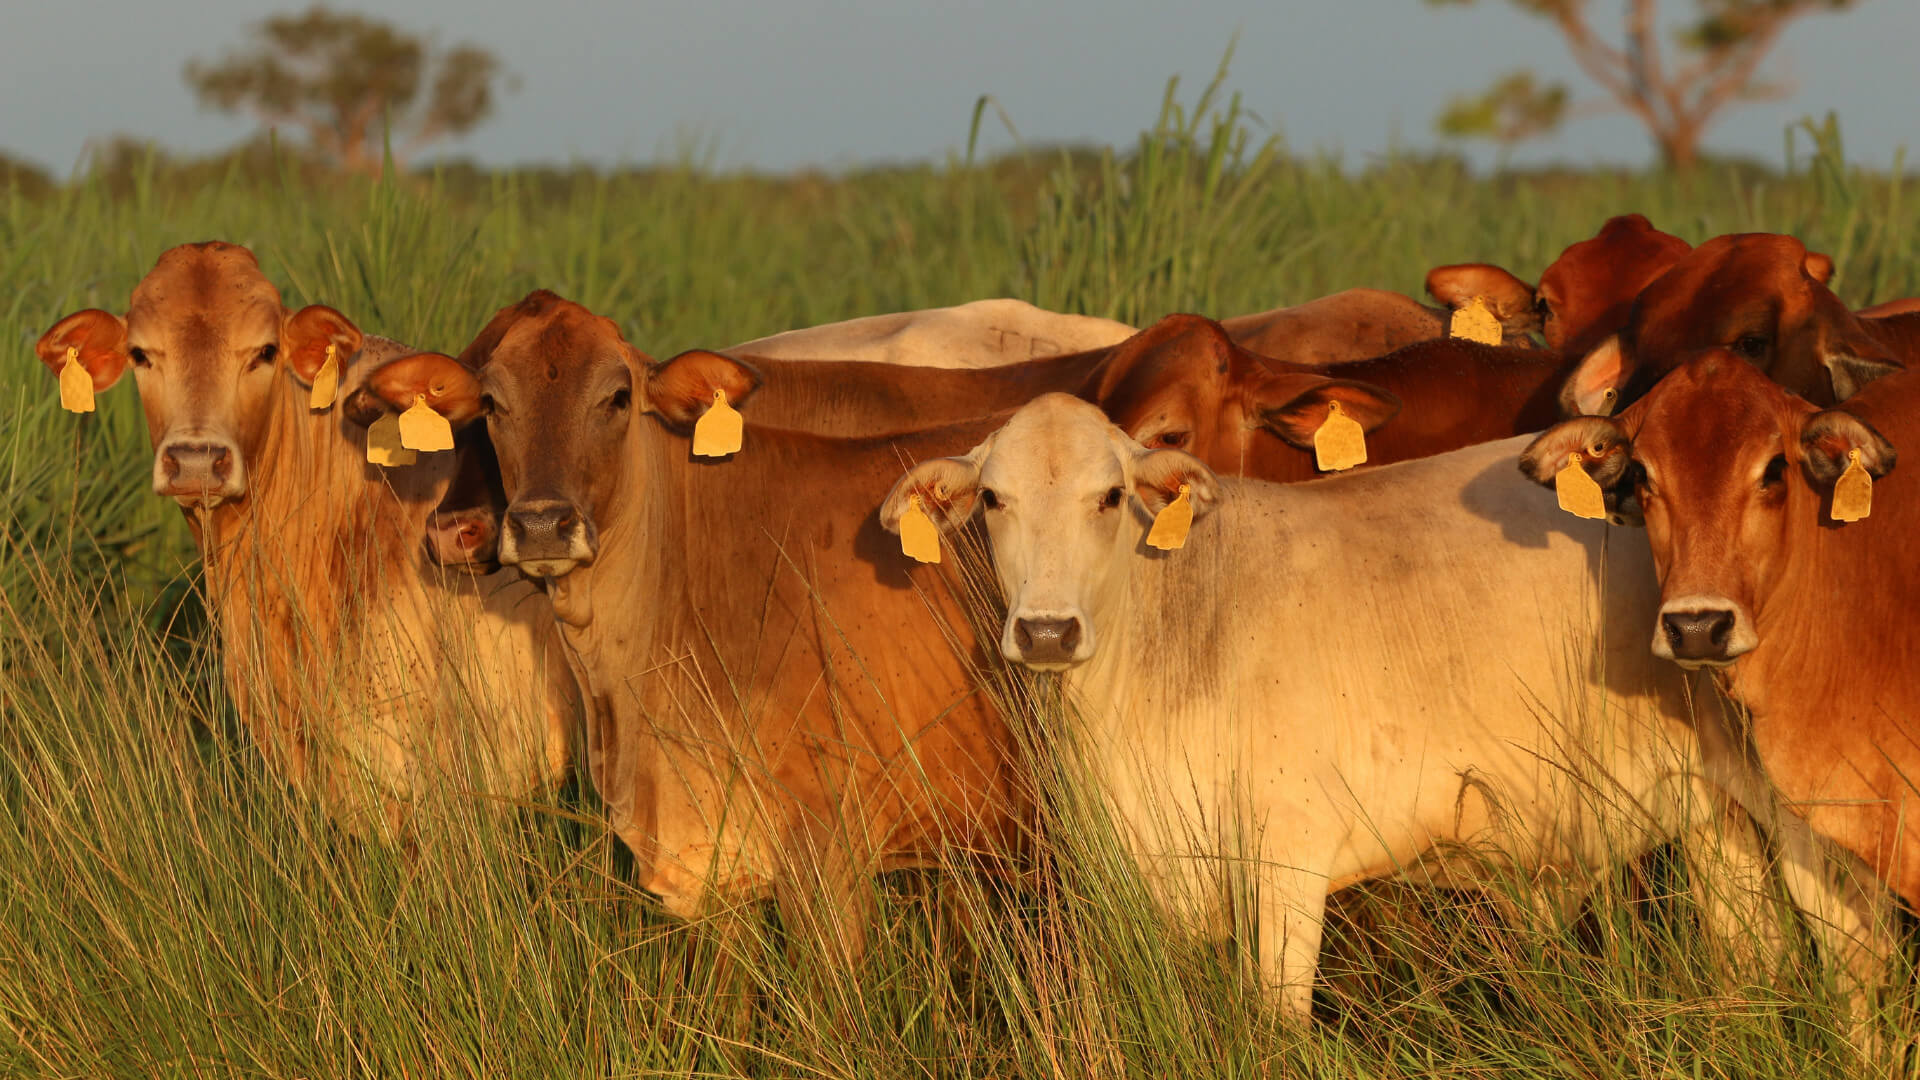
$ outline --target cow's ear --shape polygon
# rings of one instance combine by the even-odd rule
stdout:
[[[99,309],[87,309],[67,316],[60,320],[39,339],[35,347],[37,354],[57,377],[65,366],[69,348],[78,349],[77,360],[91,377],[95,392],[107,390],[122,377],[129,360],[126,323],[117,316]]]
[[[1863,347],[1850,348],[1842,347],[1825,352],[1821,359],[1828,369],[1834,391],[1836,401],[1844,401],[1860,391],[1869,382],[1902,371],[1904,367],[1872,342],[1865,342]]]
[[[1339,402],[1342,412],[1359,423],[1365,432],[1371,433],[1392,419],[1401,408],[1401,401],[1389,391],[1361,382],[1301,374],[1276,375],[1255,389],[1253,407],[1261,422],[1289,444],[1305,450],[1314,449],[1314,437],[1329,415],[1331,402]]]
[[[644,368],[646,407],[676,429],[689,429],[713,405],[716,391],[723,391],[730,405],[738,407],[761,385],[762,376],[754,366],[716,352],[697,349],[684,352],[664,362]]]
[[[1562,414],[1570,417],[1610,415],[1618,405],[1620,395],[1632,372],[1617,335],[1611,335],[1586,355],[1569,376],[1560,393]]]
[[[373,413],[374,419],[387,408],[403,410],[412,406],[416,397],[423,398],[426,405],[446,418],[454,428],[463,427],[482,415],[481,392],[477,377],[452,357],[431,352],[412,354],[387,363],[367,373],[363,389],[354,395],[356,399],[363,393],[374,396],[384,407]],[[347,414],[358,422],[365,411],[350,403]]]
[[[286,353],[290,369],[303,384],[310,385],[327,358],[328,345],[334,346],[335,359],[342,369],[361,349],[363,338],[361,331],[339,311],[323,305],[310,305],[285,317],[282,329],[282,346]]]
[[[1624,428],[1616,419],[1588,416],[1561,422],[1542,433],[1520,454],[1519,467],[1527,477],[1544,486],[1553,486],[1557,475],[1569,462],[1572,455],[1578,455],[1583,469],[1608,495],[1623,494],[1632,466],[1632,441]]]
[[[1217,475],[1203,462],[1190,454],[1177,450],[1159,449],[1138,452],[1133,461],[1133,484],[1135,493],[1149,515],[1156,515],[1180,495],[1180,487],[1185,486],[1195,521],[1212,511],[1225,496]]]
[[[1895,467],[1897,455],[1893,445],[1867,423],[1851,413],[1840,409],[1829,409],[1810,415],[1802,427],[1800,441],[1802,456],[1808,476],[1819,488],[1830,489],[1849,464],[1852,450],[1859,450],[1862,465],[1876,480],[1884,476]]]
[[[932,459],[916,464],[895,484],[883,502],[879,512],[880,523],[888,532],[899,533],[901,520],[914,496],[936,527],[945,532],[960,528],[972,514],[978,500],[980,470],[976,451],[968,456]]]
[[[1823,286],[1829,284],[1834,270],[1834,263],[1831,257],[1825,254],[1816,252],[1808,252],[1803,259],[1802,270],[1805,275]]]
[[[1503,268],[1487,264],[1456,264],[1434,268],[1427,274],[1425,285],[1427,292],[1450,309],[1461,309],[1477,298],[1486,302],[1505,330],[1516,334],[1539,329],[1540,321],[1535,309],[1536,294],[1534,288]]]

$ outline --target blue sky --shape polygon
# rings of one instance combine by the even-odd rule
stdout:
[[[1190,98],[1207,81],[1236,30],[1240,41],[1228,86],[1295,150],[1333,150],[1358,165],[1392,147],[1434,148],[1433,116],[1449,94],[1480,88],[1498,72],[1530,65],[1592,96],[1554,32],[1500,0],[1433,8],[1418,0],[1228,0],[1183,4],[1137,0],[812,0],[597,3],[574,0],[387,0],[367,7],[444,42],[469,40],[498,52],[521,83],[486,126],[441,151],[490,163],[655,161],[693,139],[712,149],[716,164],[778,170],[940,157],[964,146],[973,100],[991,92],[1028,141],[1128,142],[1152,120],[1168,76],[1180,75]],[[248,135],[247,121],[199,109],[179,78],[183,62],[239,42],[248,22],[301,4],[206,0],[177,5],[111,0],[21,3],[8,12],[0,44],[0,99],[9,103],[0,148],[63,172],[73,167],[89,138],[130,131],[191,152],[215,149]],[[1920,151],[1920,0],[1865,0],[1854,13],[1808,17],[1792,26],[1767,69],[1798,84],[1793,96],[1727,113],[1708,139],[1709,149],[1781,161],[1784,127],[1800,117],[1838,110],[1850,157],[1884,167],[1901,145]],[[1620,114],[1583,119],[1515,156],[1518,162],[1645,163],[1652,154],[1638,123]],[[1622,0],[1592,0],[1597,20],[1610,27]],[[1462,144],[1478,165],[1493,162],[1491,147]],[[1012,145],[995,124],[989,149]],[[1691,6],[1666,0],[1676,15]]]

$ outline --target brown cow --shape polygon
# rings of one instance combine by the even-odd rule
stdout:
[[[739,895],[826,881],[837,904],[867,892],[848,883],[878,867],[936,861],[944,850],[1007,851],[1018,847],[1029,812],[1005,726],[974,685],[966,620],[938,572],[914,570],[873,515],[903,462],[964,449],[998,422],[858,441],[748,426],[742,453],[722,465],[689,456],[688,429],[721,392],[734,400],[756,373],[718,353],[694,352],[657,366],[625,342],[612,322],[544,292],[499,313],[467,352],[474,369],[431,355],[398,361],[381,377],[443,388],[429,401],[458,424],[485,413],[510,502],[500,559],[546,581],[588,706],[587,763],[617,831],[636,854],[639,881],[672,911],[691,914],[713,888]],[[953,626],[958,646],[929,623],[929,607]]]
[[[1486,300],[1509,334],[1541,332],[1548,347],[1570,356],[1583,355],[1625,324],[1631,303],[1638,292],[1692,250],[1685,241],[1655,229],[1644,215],[1630,214],[1610,218],[1594,237],[1571,245],[1542,273],[1537,290],[1501,267],[1484,264],[1463,264],[1434,268],[1426,278],[1426,291],[1451,309],[1462,307],[1477,297]]]
[[[58,371],[72,346],[99,390],[111,387],[131,364],[153,441],[155,490],[182,503],[202,552],[230,692],[242,719],[278,772],[355,826],[397,821],[415,796],[443,781],[515,795],[553,779],[565,765],[574,715],[570,679],[543,655],[553,634],[547,601],[509,575],[441,583],[418,565],[428,517],[453,473],[452,454],[426,455],[413,467],[388,470],[366,464],[364,432],[340,410],[309,410],[309,386],[331,346],[349,391],[368,367],[412,350],[362,333],[338,311],[315,305],[290,313],[247,249],[213,241],[172,248],[136,287],[126,318],[90,309],[63,318],[39,340],[37,353]],[[454,731],[447,725],[471,712],[491,726],[481,731]]]
[[[1585,355],[1562,392],[1562,405],[1569,414],[1597,414],[1634,401],[1664,374],[1707,350],[1726,349],[1748,360],[1790,390],[1823,405],[1846,399],[1868,381],[1902,368],[1920,342],[1908,328],[1920,329],[1914,315],[1865,320],[1850,310],[1826,287],[1833,261],[1788,235],[1753,233],[1722,236],[1707,241],[1642,290],[1621,333]]]

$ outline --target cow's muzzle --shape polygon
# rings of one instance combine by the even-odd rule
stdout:
[[[1724,666],[1755,647],[1757,640],[1750,621],[1739,606],[1722,597],[1688,596],[1663,604],[1652,644],[1655,655],[1675,662],[1684,667]]]
[[[430,519],[428,529],[428,548],[435,561],[445,566],[470,566],[489,563],[496,559],[498,552],[499,521],[492,507],[476,507],[447,511],[436,511]]]
[[[500,563],[517,566],[530,577],[547,578],[563,576],[579,566],[591,565],[596,555],[596,539],[591,521],[580,514],[571,502],[559,499],[528,499],[515,502],[509,507],[499,541]]]
[[[166,438],[156,452],[154,471],[154,490],[160,495],[173,498],[183,506],[215,507],[225,500],[241,498],[246,492],[246,473],[239,449],[229,440],[215,436],[187,434]]]
[[[1062,616],[1023,616],[1010,618],[1002,643],[1003,654],[1008,659],[1042,671],[1060,671],[1082,662],[1092,655],[1091,635],[1086,632],[1086,625],[1080,617],[1071,614]]]

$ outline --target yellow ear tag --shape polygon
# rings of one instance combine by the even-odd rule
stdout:
[[[397,420],[401,446],[408,450],[430,452],[454,449],[453,435],[449,421],[425,404],[424,395],[416,394],[412,404]]]
[[[1586,471],[1581,463],[1581,456],[1577,451],[1568,454],[1568,464],[1555,475],[1555,487],[1560,508],[1578,517],[1590,519],[1603,519],[1607,516],[1603,492],[1597,483]]]
[[[1871,509],[1873,479],[1863,464],[1860,450],[1856,448],[1849,451],[1849,464],[1836,481],[1831,502],[1831,516],[1835,521],[1852,522],[1868,517]]]
[[[370,463],[386,466],[404,466],[414,464],[417,454],[403,446],[399,414],[388,412],[368,427],[366,459]]]
[[[1482,297],[1474,297],[1465,306],[1455,309],[1450,319],[1449,336],[1495,346],[1502,343],[1502,326]]]
[[[324,410],[332,405],[337,395],[339,376],[339,367],[336,354],[336,345],[330,342],[327,346],[323,363],[315,374],[310,390],[309,410]]]
[[[742,445],[743,421],[740,413],[729,404],[724,390],[715,389],[713,406],[696,423],[693,435],[692,453],[699,456],[722,457],[738,452]]]
[[[59,375],[60,396],[63,407],[70,412],[85,413],[96,411],[92,376],[79,361],[79,348],[70,345],[66,351],[66,358]]]
[[[1317,467],[1322,471],[1330,472],[1344,470],[1366,462],[1367,458],[1364,431],[1359,423],[1346,414],[1338,401],[1330,401],[1328,407],[1328,415],[1313,435]]]
[[[1618,391],[1613,388],[1607,388],[1604,392],[1596,415],[1603,416],[1611,416],[1618,399]]]
[[[1177,497],[1157,514],[1145,542],[1150,546],[1162,550],[1174,550],[1183,547],[1189,534],[1193,517],[1192,505],[1188,497],[1190,486],[1182,483],[1179,487]]]
[[[937,564],[942,560],[937,528],[922,508],[918,494],[913,494],[909,496],[908,508],[899,521],[899,531],[902,553],[922,563]]]

